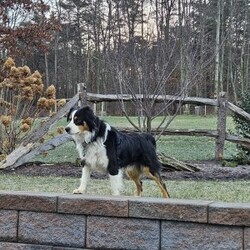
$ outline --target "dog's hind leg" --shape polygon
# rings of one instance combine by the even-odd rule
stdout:
[[[144,174],[155,181],[161,190],[162,193],[164,198],[170,198],[170,196],[163,181],[162,180],[161,175],[160,177],[159,173],[155,172],[151,173],[149,167],[144,167],[143,170]]]
[[[123,173],[121,169],[118,172],[118,174],[114,175],[109,174],[109,176],[111,188],[112,195],[116,195],[116,196],[120,195],[123,189],[123,181],[122,177]]]
[[[126,168],[126,173],[129,178],[134,181],[136,185],[136,189],[134,193],[135,196],[141,196],[142,190],[142,182],[140,178],[142,173],[141,172],[139,168],[132,166],[130,166]]]
[[[74,190],[73,193],[74,194],[81,194],[86,192],[87,184],[90,177],[91,171],[89,166],[85,165],[82,169],[82,174],[80,182],[80,184],[79,188]]]

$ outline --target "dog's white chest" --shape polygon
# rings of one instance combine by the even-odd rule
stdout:
[[[106,149],[102,141],[101,140],[97,140],[97,141],[87,145],[85,155],[86,165],[87,165],[93,170],[101,172],[106,172],[107,170],[108,162],[108,158],[106,153]]]

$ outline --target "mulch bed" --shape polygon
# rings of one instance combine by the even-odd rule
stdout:
[[[162,170],[162,176],[164,180],[250,180],[250,165],[244,165],[236,167],[223,167],[220,163],[213,161],[196,162],[199,167],[201,171],[195,172],[181,171],[169,172]],[[75,164],[67,162],[61,163],[52,164],[48,164],[40,162],[32,162],[19,167],[13,170],[9,169],[1,170],[0,174],[20,175],[33,176],[43,176],[66,177],[73,177],[80,178],[81,174],[81,168]],[[105,178],[108,176],[93,173],[92,178]]]

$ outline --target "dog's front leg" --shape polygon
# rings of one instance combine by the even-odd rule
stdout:
[[[87,165],[85,165],[82,169],[82,174],[80,182],[80,184],[79,188],[74,190],[73,193],[74,194],[81,194],[86,192],[86,189],[88,181],[90,177],[91,171],[89,166]]]
[[[85,160],[84,153],[84,148],[82,144],[83,143],[76,143],[76,149],[77,149],[80,160]]]

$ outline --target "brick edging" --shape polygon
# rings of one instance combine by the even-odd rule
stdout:
[[[51,193],[17,192],[4,192],[0,193],[0,247],[7,242],[48,246],[72,247],[81,249],[88,248],[115,248],[134,249],[138,244],[145,249],[166,249],[176,247],[181,247],[181,237],[188,237],[194,249],[199,248],[204,239],[198,240],[194,235],[200,233],[206,240],[205,244],[210,244],[214,247],[220,246],[215,244],[227,244],[232,247],[237,245],[241,249],[250,249],[250,203],[229,203],[195,200],[189,200],[154,198],[148,198],[78,195]],[[230,240],[231,236],[235,241]],[[211,231],[218,232],[215,234]]]

